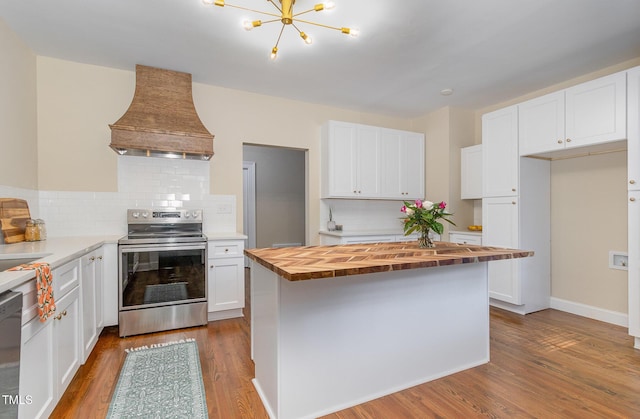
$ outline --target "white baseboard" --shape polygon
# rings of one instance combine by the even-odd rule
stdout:
[[[239,309],[232,309],[213,312],[208,312],[208,321],[215,321],[228,319],[242,317],[244,316],[243,311],[240,307]]]
[[[628,327],[628,315],[624,313],[608,310],[562,299],[551,297],[550,300],[550,304],[551,308],[567,312],[589,318],[624,327]]]

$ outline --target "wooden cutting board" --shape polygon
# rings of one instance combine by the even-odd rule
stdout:
[[[4,243],[15,243],[25,241],[25,225],[27,220],[31,218],[27,201],[21,199],[11,198],[0,198],[0,228],[2,231],[4,238]]]

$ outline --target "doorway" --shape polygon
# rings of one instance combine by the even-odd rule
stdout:
[[[247,247],[250,248],[299,246],[307,244],[307,150],[250,144],[243,144],[243,211],[244,233],[248,236]]]

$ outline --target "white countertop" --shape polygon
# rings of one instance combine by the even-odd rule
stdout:
[[[88,236],[86,237],[64,237],[50,238],[43,241],[14,243],[0,245],[0,259],[37,258],[37,262],[45,262],[50,264],[51,268],[55,268],[94,250],[107,243],[116,243],[123,236]],[[1,271],[0,276],[0,293],[14,288],[30,280],[35,279],[35,271]],[[214,232],[205,234],[209,240],[244,240],[248,236],[235,232]]]
[[[248,238],[247,236],[241,233],[235,232],[216,232],[212,233],[204,233],[209,241],[218,240],[244,240]]]
[[[43,241],[31,242],[24,242],[0,245],[0,259],[7,259],[37,257],[37,261],[49,263],[53,269],[96,249],[106,243],[116,243],[120,236],[93,236],[91,237],[83,237],[51,238]],[[0,273],[0,293],[9,290],[35,278],[35,271],[4,271]]]
[[[319,231],[319,234],[324,235],[339,237],[367,236],[388,235],[404,235],[404,232],[401,230],[394,230],[385,229],[381,230],[364,230],[332,231],[323,230]]]
[[[460,230],[458,231],[451,231],[449,232],[450,234],[453,233],[461,234],[478,236],[482,236],[482,231],[461,230]]]

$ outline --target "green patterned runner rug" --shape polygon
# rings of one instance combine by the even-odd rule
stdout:
[[[128,350],[107,415],[107,419],[134,418],[208,418],[206,402],[197,345],[193,339],[155,345]]]

